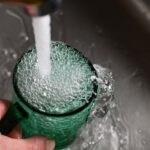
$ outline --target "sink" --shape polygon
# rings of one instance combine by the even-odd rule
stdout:
[[[150,74],[150,36],[148,31],[127,11],[116,1],[110,0],[92,0],[94,1],[86,0],[64,0],[60,10],[52,15],[52,40],[60,40],[65,42],[76,48],[89,58],[93,64],[99,64],[110,69],[113,73],[115,81],[115,100],[117,104],[119,112],[129,133],[129,143],[128,150],[150,150],[150,144],[150,88],[149,84],[150,80],[149,76]],[[17,60],[24,52],[28,47],[32,45],[34,41],[30,18],[22,13],[21,9],[10,6],[0,6],[0,16],[1,20],[0,29],[0,51],[0,66],[1,70],[0,75],[0,85],[1,89],[0,93],[0,97],[11,100],[12,82],[11,84],[12,76],[12,70]]]

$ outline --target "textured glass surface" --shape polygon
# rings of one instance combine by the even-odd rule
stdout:
[[[87,59],[80,53],[66,44],[59,42],[53,42],[52,44],[51,65],[51,71],[49,76],[42,76],[39,71],[37,64],[37,59],[36,52],[35,48],[30,49],[22,58],[18,64],[16,70],[15,79],[15,83],[24,100],[30,105],[35,108],[43,112],[54,114],[62,114],[74,111],[79,108],[83,106],[87,103],[89,103],[90,98],[92,97],[94,93],[95,83],[93,82],[91,77],[95,75],[94,69]]]
[[[54,139],[56,143],[56,147],[55,150],[61,150],[61,149],[66,147],[73,142],[73,141],[77,135],[78,131],[87,120],[91,110],[92,105],[93,107],[93,102],[91,102],[88,106],[81,110],[77,112],[70,115],[62,116],[52,116],[44,115],[40,113],[36,112],[23,103],[19,98],[14,92],[14,101],[28,114],[26,118],[26,116],[22,116],[25,118],[20,122],[22,129],[22,134],[23,138],[27,138],[29,137],[38,135],[46,137],[50,139]],[[15,113],[19,111],[15,110],[17,111],[11,112],[10,116],[14,116],[14,115],[18,116],[21,114]]]

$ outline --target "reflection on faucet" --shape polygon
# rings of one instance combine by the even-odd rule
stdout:
[[[28,0],[24,1],[26,0],[0,0],[0,3],[4,3],[17,5],[24,8],[25,12],[30,16],[42,16],[53,12],[53,11],[57,10],[58,6],[59,7],[61,0],[31,0],[33,1]]]

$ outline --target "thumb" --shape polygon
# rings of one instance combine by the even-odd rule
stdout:
[[[51,140],[47,140],[46,138],[40,137],[33,137],[26,139],[15,139],[7,137],[6,136],[0,135],[0,150],[54,150],[55,144],[55,142]]]

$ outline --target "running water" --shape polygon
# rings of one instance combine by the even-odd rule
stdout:
[[[97,100],[97,102],[91,113],[87,123],[81,129],[79,134],[74,143],[64,150],[76,150],[78,145],[79,150],[128,150],[129,148],[129,134],[128,129],[124,120],[120,113],[120,111],[117,104],[115,103],[114,98],[114,87],[112,73],[108,70],[98,65],[94,65],[98,75],[98,79],[94,76],[91,77],[92,80],[97,80],[98,84],[102,85],[102,91]],[[36,44],[38,63],[39,69],[42,75],[50,73],[50,69],[48,70],[50,64],[50,60],[49,58],[51,51],[50,47],[49,46],[51,40],[50,37],[50,25],[49,27],[50,20],[50,16],[46,16],[38,18],[33,18],[33,24]]]
[[[47,16],[37,17],[33,17],[32,20],[33,28],[35,37],[35,41],[36,45],[37,53],[38,64],[39,70],[42,75],[46,75],[50,74],[51,67],[50,62],[51,46],[50,48],[51,42],[51,33],[50,24],[51,20],[50,15],[45,15]]]

